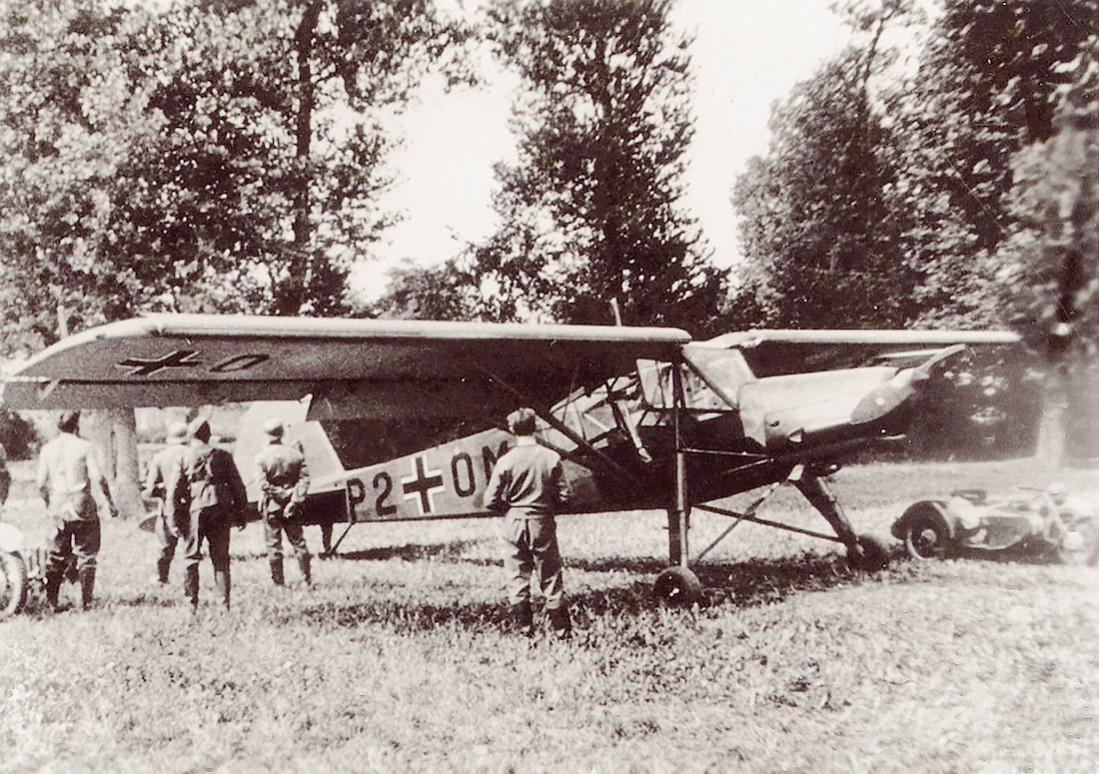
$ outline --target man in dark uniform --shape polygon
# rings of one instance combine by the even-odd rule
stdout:
[[[302,578],[307,586],[311,583],[310,563],[311,559],[300,522],[295,519],[300,516],[309,484],[309,476],[304,456],[300,450],[283,444],[284,426],[278,421],[273,419],[266,422],[263,429],[268,436],[268,445],[263,448],[255,459],[256,479],[261,489],[260,512],[264,526],[266,546],[272,582],[277,586],[284,585],[282,539],[283,531],[297,558]]]
[[[569,491],[559,454],[535,442],[536,416],[532,410],[523,407],[508,417],[509,429],[516,437],[516,446],[500,457],[490,476],[484,499],[487,509],[504,513],[503,537],[507,546],[504,562],[508,577],[508,595],[516,625],[523,634],[529,636],[533,633],[533,618],[530,597],[531,570],[537,571],[547,616],[554,631],[562,640],[571,634],[571,625],[563,594],[561,563],[556,534],[554,513],[568,501]]]
[[[169,571],[179,538],[171,530],[167,517],[168,511],[165,486],[173,471],[181,467],[183,456],[186,450],[187,434],[187,425],[181,421],[170,424],[166,434],[166,446],[154,456],[150,463],[143,492],[144,497],[158,500],[158,513],[154,530],[158,538],[159,548],[156,566],[158,583],[164,586],[168,581]]]
[[[93,598],[97,556],[100,545],[100,513],[107,512],[112,518],[117,516],[105,479],[97,463],[91,444],[77,435],[80,415],[79,411],[62,412],[57,424],[59,434],[42,448],[38,461],[37,484],[53,523],[48,543],[49,558],[46,573],[46,594],[48,604],[56,611],[61,581],[69,564],[71,554],[75,551],[81,590],[82,609],[89,609]]]
[[[209,423],[200,418],[191,423],[188,429],[191,441],[181,458],[180,465],[172,471],[165,488],[169,524],[174,534],[182,538],[185,544],[184,575],[184,594],[191,602],[193,610],[197,610],[199,587],[199,564],[202,557],[202,543],[206,543],[214,573],[215,584],[225,609],[229,610],[231,586],[229,559],[230,527],[234,523],[242,530],[246,523],[247,493],[231,454],[208,444],[211,433]]]

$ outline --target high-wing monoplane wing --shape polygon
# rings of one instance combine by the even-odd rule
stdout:
[[[886,361],[912,356],[923,356],[922,348],[939,348],[955,344],[980,345],[1012,345],[1020,342],[1019,334],[1009,331],[904,330],[774,330],[760,329],[724,334],[695,346],[740,349],[756,376],[765,376],[848,367],[878,358]]]
[[[522,403],[550,405],[576,387],[593,386],[632,369],[637,359],[670,359],[691,337],[679,329],[622,327],[291,318],[201,315],[153,315],[97,327],[62,340],[33,358],[4,384],[3,403],[8,409],[99,408],[138,406],[189,406],[238,401],[299,399],[311,394],[310,418],[355,417],[378,419],[499,417]]]

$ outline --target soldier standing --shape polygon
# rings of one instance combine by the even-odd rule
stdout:
[[[306,586],[311,583],[310,563],[311,559],[300,522],[295,520],[300,515],[309,484],[309,477],[304,455],[300,450],[283,444],[284,426],[273,418],[265,423],[263,429],[269,438],[268,443],[255,459],[256,477],[261,489],[260,510],[264,525],[265,538],[272,582],[277,586],[284,586],[282,539],[283,531],[297,558],[301,574]]]
[[[173,469],[165,487],[169,526],[173,533],[185,541],[184,594],[191,602],[193,610],[197,610],[199,587],[199,564],[202,557],[202,543],[206,543],[214,573],[214,580],[225,609],[229,610],[231,586],[229,555],[231,525],[235,523],[242,530],[246,523],[247,495],[239,473],[230,454],[209,444],[211,433],[209,423],[200,418],[191,423],[188,430],[192,440],[182,455],[179,466]]]
[[[60,585],[71,556],[75,552],[81,589],[82,609],[87,610],[92,604],[96,571],[96,559],[100,546],[100,525],[99,514],[105,511],[113,518],[117,513],[110,496],[106,481],[99,468],[91,444],[77,435],[80,411],[62,412],[57,424],[59,434],[42,448],[38,461],[37,484],[52,521],[52,531],[48,541],[49,556],[46,573],[46,593],[48,605],[57,610]]]
[[[484,498],[487,509],[504,513],[503,537],[507,546],[504,562],[508,577],[508,593],[514,619],[519,631],[529,637],[533,632],[533,619],[530,598],[531,570],[537,572],[550,624],[559,638],[567,638],[572,630],[567,608],[564,602],[561,563],[556,534],[554,513],[568,500],[569,491],[560,456],[552,450],[537,444],[535,440],[536,418],[533,410],[522,408],[508,416],[509,429],[516,437],[516,446],[500,457],[490,476]]]
[[[143,492],[145,498],[158,500],[158,513],[154,529],[159,543],[158,557],[156,562],[157,582],[162,585],[168,582],[169,570],[178,542],[178,536],[172,532],[167,519],[168,509],[166,501],[166,483],[174,471],[180,467],[186,449],[187,433],[187,425],[182,422],[175,422],[169,426],[166,435],[166,446],[154,456],[150,463]]]

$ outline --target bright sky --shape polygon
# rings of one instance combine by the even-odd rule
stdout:
[[[729,201],[734,181],[750,156],[766,151],[768,139],[767,123],[772,102],[785,96],[793,84],[810,76],[820,62],[843,47],[849,32],[830,11],[826,0],[680,0],[673,21],[682,29],[697,35],[694,45],[696,134],[689,156],[685,209],[699,219],[718,265],[730,266],[738,256],[735,218]],[[491,164],[514,158],[514,141],[507,127],[511,97],[518,80],[500,72],[486,89],[444,94],[439,81],[425,81],[416,104],[395,121],[394,132],[405,144],[390,160],[399,180],[382,204],[387,208],[404,211],[405,221],[391,230],[375,251],[383,258],[360,266],[353,275],[354,287],[368,299],[383,293],[387,271],[407,258],[428,267],[454,256],[465,242],[475,242],[489,235],[497,224],[490,198],[494,188]]]

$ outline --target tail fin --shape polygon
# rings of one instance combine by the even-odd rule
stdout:
[[[254,470],[255,457],[267,442],[267,437],[262,428],[268,419],[277,419],[282,422],[286,430],[283,443],[300,446],[305,456],[313,487],[325,488],[325,482],[343,472],[344,468],[325,431],[319,422],[305,420],[308,403],[295,401],[267,401],[252,403],[241,418],[233,454],[235,462],[247,488],[250,500],[258,500],[259,493]]]

